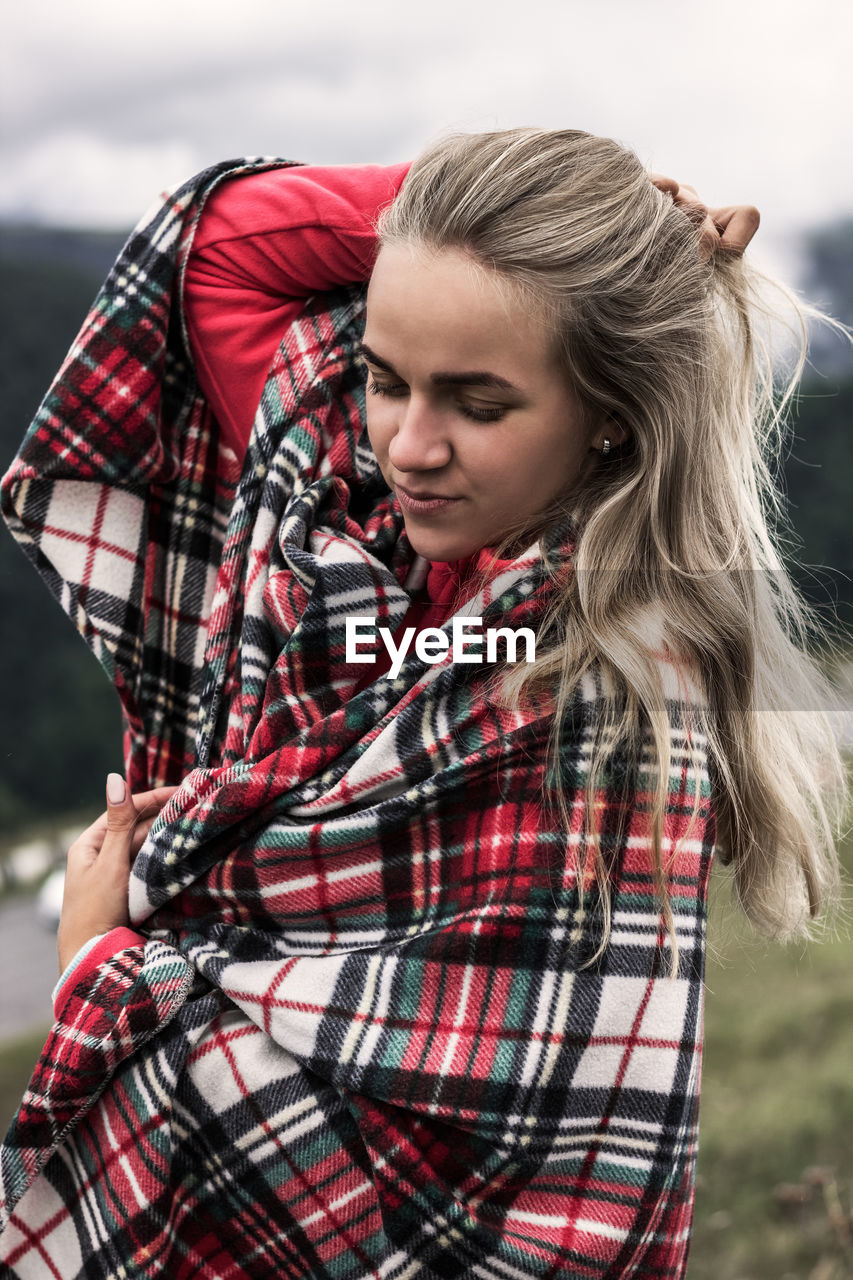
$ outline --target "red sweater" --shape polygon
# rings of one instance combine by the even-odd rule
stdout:
[[[200,384],[219,421],[226,441],[242,458],[269,368],[284,331],[312,294],[368,279],[376,256],[375,217],[399,190],[408,165],[341,167],[295,167],[236,178],[221,184],[207,200],[196,233],[185,273],[184,302],[187,327]]]
[[[296,318],[312,294],[369,279],[377,250],[375,218],[401,186],[409,165],[390,166],[296,167],[271,171],[225,181],[208,199],[200,219],[185,272],[183,299],[188,335],[200,385],[220,424],[225,443],[233,452],[235,464],[244,456],[266,377],[285,329]],[[443,623],[466,581],[492,559],[490,548],[456,561],[430,563],[425,590],[418,592],[394,636],[397,642],[408,625],[420,630]],[[54,1008],[59,1008],[77,982],[108,957],[142,936],[120,927],[81,947],[54,990]],[[355,694],[390,668],[391,655],[383,650],[354,688]]]

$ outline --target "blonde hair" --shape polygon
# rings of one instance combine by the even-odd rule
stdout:
[[[836,844],[846,810],[846,772],[825,709],[834,689],[809,651],[812,636],[826,640],[826,630],[798,594],[777,551],[786,517],[773,473],[784,443],[785,412],[804,364],[806,305],[796,310],[802,338],[799,361],[781,395],[775,388],[773,356],[756,318],[769,311],[760,291],[767,279],[734,254],[699,255],[696,227],[669,196],[655,187],[635,154],[613,141],[579,132],[529,128],[445,138],[419,156],[380,225],[381,242],[464,251],[524,296],[549,322],[565,372],[590,422],[610,418],[629,429],[629,439],[532,524],[512,526],[496,549],[497,558],[570,520],[576,534],[572,573],[557,575],[533,662],[503,669],[501,695],[511,702],[537,689],[556,691],[549,776],[559,778],[559,738],[564,712],[584,673],[596,671],[607,694],[596,733],[586,790],[585,831],[610,930],[607,870],[594,826],[595,785],[617,743],[640,753],[644,723],[654,744],[653,873],[676,959],[675,934],[661,849],[670,767],[670,723],[655,648],[636,620],[653,609],[668,649],[689,665],[705,697],[682,712],[707,735],[719,854],[731,865],[739,900],[750,919],[765,933],[784,938],[803,934],[840,892]],[[556,796],[568,832],[571,826],[562,790]]]

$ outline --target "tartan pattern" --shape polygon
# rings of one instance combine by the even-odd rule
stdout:
[[[278,161],[218,165],[169,196],[132,235],[1,486],[9,526],[113,677],[123,702],[130,785],[182,784],[151,829],[131,876],[131,919],[149,938],[81,977],[52,1031],[2,1151],[3,1275],[315,1277],[680,1277],[684,1275],[692,1210],[702,1026],[705,902],[714,831],[699,695],[663,652],[659,662],[670,711],[672,756],[663,846],[680,946],[679,975],[668,978],[669,948],[649,869],[651,791],[646,761],[615,755],[598,790],[603,846],[612,867],[613,931],[603,955],[590,964],[603,930],[600,903],[588,889],[581,905],[567,850],[585,842],[581,806],[602,683],[588,672],[561,724],[561,775],[573,820],[567,833],[540,803],[551,699],[508,712],[489,695],[486,665],[422,664],[412,651],[395,681],[384,675],[353,697],[363,666],[344,662],[344,617],[374,615],[393,630],[410,604],[404,584],[414,561],[399,507],[385,485],[366,439],[361,378],[351,357],[362,327],[363,289],[318,298],[286,335],[270,371],[239,483],[195,383],[180,322],[180,276],[202,202],[220,178]],[[528,548],[462,610],[492,625],[535,626],[551,590],[537,547]],[[564,527],[544,548],[570,571],[572,529]]]

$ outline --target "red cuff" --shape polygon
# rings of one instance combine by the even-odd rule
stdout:
[[[127,927],[119,926],[106,933],[86,954],[79,964],[71,963],[61,984],[54,994],[54,1016],[58,1020],[61,1011],[79,983],[87,981],[97,968],[125,948],[144,944],[147,940],[144,936]]]

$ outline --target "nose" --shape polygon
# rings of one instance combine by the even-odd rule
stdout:
[[[412,393],[406,399],[399,402],[399,414],[395,432],[388,446],[388,457],[394,469],[404,473],[437,470],[447,465],[452,456],[452,447],[440,414],[424,399]]]

